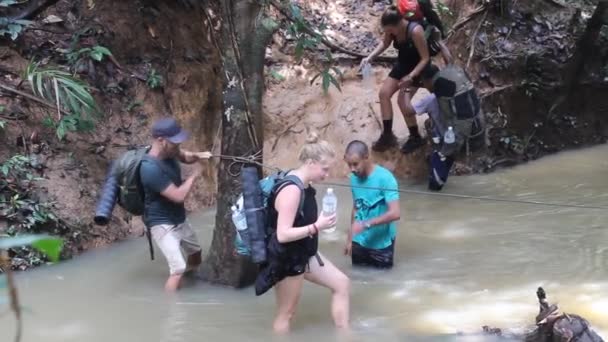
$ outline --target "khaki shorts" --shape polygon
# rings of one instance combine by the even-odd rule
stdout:
[[[164,225],[157,225],[150,228],[152,237],[156,244],[162,252],[168,263],[171,275],[183,274],[186,271],[187,263],[185,258],[181,251],[182,247],[187,256],[200,252],[201,248],[196,235],[187,221],[178,225],[162,224]]]

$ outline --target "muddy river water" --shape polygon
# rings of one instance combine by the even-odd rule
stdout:
[[[352,332],[349,336],[337,335],[332,327],[328,290],[309,285],[305,285],[289,341],[475,341],[488,340],[474,334],[484,325],[496,326],[506,330],[521,331],[532,322],[537,311],[536,288],[542,284],[552,302],[558,302],[563,311],[585,316],[604,338],[608,337],[608,214],[607,210],[556,207],[409,194],[401,194],[402,215],[397,240],[395,267],[389,271],[353,269],[341,252],[350,211],[350,192],[341,187],[338,191],[340,214],[338,231],[332,236],[322,236],[320,250],[352,278],[351,314]],[[67,342],[72,341],[102,342],[113,341],[261,341],[278,340],[270,331],[274,307],[274,293],[256,297],[252,288],[237,290],[212,286],[204,283],[191,283],[174,297],[165,295],[162,288],[167,269],[162,255],[150,261],[145,238],[140,238],[89,252],[71,261],[19,274],[17,280],[25,311],[23,341]],[[597,147],[563,153],[513,168],[486,175],[451,177],[444,192],[522,200],[608,206],[608,146]],[[205,246],[210,242],[214,216],[213,209],[190,216]],[[9,341],[14,330],[12,318],[6,314],[0,320],[1,341]],[[400,184],[403,189],[425,190],[424,184],[414,184],[404,180]]]

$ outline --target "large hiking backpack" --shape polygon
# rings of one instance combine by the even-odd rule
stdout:
[[[136,216],[141,216],[144,212],[144,192],[140,181],[139,170],[139,166],[149,150],[149,146],[141,148],[130,150],[126,152],[115,161],[112,171],[117,180],[119,188],[118,203],[123,209]]]
[[[298,213],[302,215],[304,202],[304,185],[299,178],[291,175],[287,175],[288,171],[279,171],[258,181],[258,176],[257,169],[253,167],[247,167],[242,170],[241,176],[243,192],[235,204],[238,215],[244,213],[246,217],[247,227],[241,231],[237,231],[235,222],[233,222],[236,233],[235,242],[235,249],[238,254],[252,258],[253,262],[258,264],[266,262],[266,246],[269,238],[274,232],[275,227],[270,227],[268,218],[269,212],[269,200],[275,196],[283,187],[289,184],[295,184],[301,189],[301,196]]]
[[[433,6],[430,0],[396,0],[396,6],[399,13],[407,20],[419,22],[425,29],[427,40],[432,39],[432,26],[436,27],[440,32],[442,37],[445,37],[445,33],[442,21]]]
[[[147,158],[147,154],[150,150],[150,146],[146,146],[141,148],[130,150],[121,155],[114,163],[111,172],[117,180],[118,188],[118,197],[117,202],[121,207],[134,216],[143,216],[145,207],[145,193],[141,181],[139,172],[141,163],[143,159]],[[149,247],[151,260],[154,260],[154,251],[151,234],[150,230],[146,227],[145,232]],[[162,163],[156,163],[164,172],[168,172]],[[154,160],[149,157],[148,160]]]
[[[437,99],[444,128],[453,127],[455,135],[455,143],[451,144],[443,144],[439,152],[444,155],[449,156],[453,155],[461,150],[464,143],[470,138],[482,132],[483,132],[483,121],[481,117],[480,101],[474,87],[473,83],[463,68],[454,64],[450,64],[438,72],[433,78],[433,92]],[[441,132],[443,136],[446,132]]]
[[[409,20],[413,20],[418,21],[423,20],[424,16],[422,9],[417,0],[397,0],[396,6],[400,14],[404,17]]]

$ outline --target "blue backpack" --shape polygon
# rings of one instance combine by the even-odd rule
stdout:
[[[303,214],[304,196],[304,185],[298,177],[291,175],[287,175],[288,171],[279,171],[260,180],[258,180],[256,168],[244,168],[242,174],[242,182],[243,192],[239,197],[234,205],[237,213],[233,213],[233,223],[236,231],[235,238],[235,247],[237,254],[250,257],[254,263],[262,263],[266,262],[266,245],[269,237],[273,234],[276,227],[269,227],[268,223],[269,205],[269,199],[273,197],[284,187],[290,184],[295,184],[301,189],[301,196],[298,213]],[[234,218],[244,214],[246,218],[246,227],[241,227],[241,230],[237,229],[238,222],[235,222]]]

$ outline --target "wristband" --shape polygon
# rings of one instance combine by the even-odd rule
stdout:
[[[312,224],[312,225],[315,230],[315,234],[318,234],[319,230],[315,223]]]

